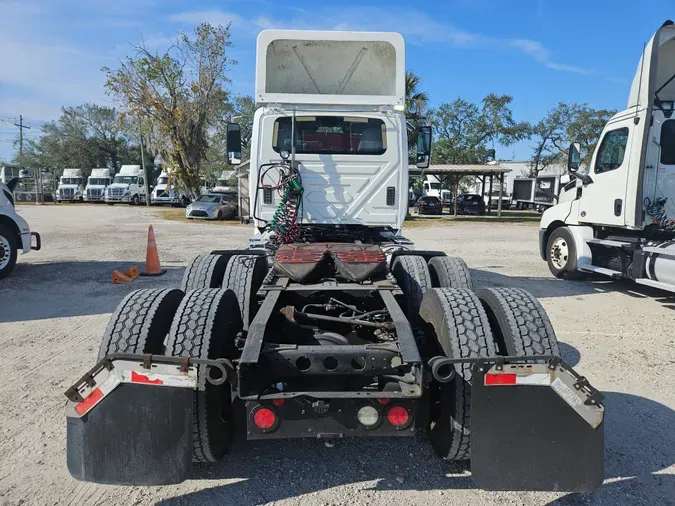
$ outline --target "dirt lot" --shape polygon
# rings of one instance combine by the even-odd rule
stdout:
[[[518,286],[531,290],[546,307],[562,344],[565,358],[606,394],[606,484],[602,491],[592,495],[541,493],[489,493],[474,489],[467,470],[440,461],[424,439],[346,440],[330,448],[315,440],[239,443],[220,465],[196,468],[192,479],[180,485],[158,488],[122,488],[79,483],[68,476],[65,463],[65,422],[63,411],[65,389],[93,364],[109,315],[126,293],[137,288],[179,285],[186,259],[199,252],[245,245],[251,233],[250,227],[184,223],[162,220],[160,211],[122,206],[22,206],[19,211],[42,236],[44,250],[22,257],[12,277],[0,283],[0,439],[0,505],[30,504],[87,505],[110,504],[212,505],[292,504],[397,505],[571,504],[650,505],[675,504],[675,298],[628,284],[601,282],[572,283],[553,280],[538,255],[536,224],[500,224],[466,221],[431,227],[416,226],[406,233],[420,248],[439,249],[462,256],[473,270],[475,280],[482,285]],[[110,285],[111,270],[144,262],[147,223],[154,223],[160,256],[169,273],[165,277],[140,279],[130,286]]]

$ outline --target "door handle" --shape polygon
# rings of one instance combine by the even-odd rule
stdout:
[[[621,216],[622,210],[622,199],[615,199],[614,204],[614,215],[618,217]]]

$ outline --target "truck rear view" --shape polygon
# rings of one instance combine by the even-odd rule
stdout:
[[[595,490],[603,479],[603,396],[561,360],[558,343],[546,312],[531,294],[515,288],[475,288],[465,262],[437,251],[419,251],[400,233],[407,210],[408,162],[406,121],[403,114],[405,61],[403,38],[392,33],[265,31],[258,38],[257,102],[251,153],[250,185],[255,235],[248,249],[213,251],[190,260],[180,288],[139,290],[126,297],[112,316],[100,348],[98,363],[67,391],[68,469],[76,479],[111,484],[160,485],[189,479],[192,462],[215,462],[225,457],[237,427],[250,441],[282,438],[405,437],[425,433],[439,456],[447,460],[470,460],[473,479],[481,488],[508,490]],[[428,167],[431,150],[430,128],[422,127],[418,133],[417,166]],[[228,133],[228,148],[236,147],[239,129],[233,124]]]

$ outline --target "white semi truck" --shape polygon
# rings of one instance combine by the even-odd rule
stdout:
[[[105,197],[106,204],[111,205],[118,203],[125,203],[133,205],[137,205],[146,201],[145,182],[141,167],[138,165],[123,165],[118,174],[114,176],[113,183],[106,188]]]
[[[153,288],[134,291],[120,303],[103,336],[97,364],[67,390],[67,463],[70,474],[80,480],[119,485],[164,485],[190,479],[192,462],[215,462],[225,457],[235,430],[260,444],[279,438],[408,437],[427,433],[435,452],[445,460],[471,460],[472,479],[480,487],[493,490],[594,490],[603,483],[603,396],[562,361],[554,332],[542,306],[527,292],[514,288],[488,288],[475,293],[467,264],[440,251],[419,251],[400,233],[407,213],[408,145],[405,114],[405,46],[400,34],[382,33],[272,30],[259,34],[255,97],[259,107],[254,116],[250,168],[250,195],[256,238],[248,249],[213,251],[190,260],[180,288]],[[431,150],[431,127],[423,126],[418,133],[417,162],[420,169],[428,167]],[[241,153],[241,128],[230,123],[227,134],[228,153]]]
[[[657,31],[645,47],[630,92],[627,109],[616,114],[606,125],[588,166],[580,171],[580,148],[578,143],[571,144],[568,157],[568,168],[576,183],[566,185],[560,195],[560,203],[544,212],[540,227],[540,252],[554,276],[571,279],[582,277],[587,274],[597,274],[616,279],[630,279],[640,284],[675,292],[675,24],[668,20]]]
[[[433,196],[441,198],[441,194],[442,186],[440,181],[438,177],[431,175],[427,176],[423,182],[423,196]]]
[[[161,172],[157,179],[155,187],[151,193],[151,203],[156,205],[165,204],[169,204],[173,206],[180,205],[187,205],[190,201],[190,199],[184,192],[180,191],[176,183],[173,178],[171,169],[166,169]]]
[[[105,199],[105,193],[107,188],[112,182],[111,171],[107,168],[96,168],[91,170],[91,174],[88,179],[83,198],[84,202],[103,202]]]
[[[64,169],[60,179],[56,194],[56,203],[67,202],[82,202],[85,190],[84,177],[81,169],[71,168]]]
[[[41,250],[41,240],[39,234],[31,231],[27,222],[16,212],[13,194],[15,187],[20,178],[13,178],[5,183],[0,180],[0,279],[6,278],[14,270],[19,250],[24,254],[34,250]],[[35,237],[35,245],[32,244]]]

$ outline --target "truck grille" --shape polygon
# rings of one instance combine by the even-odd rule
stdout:
[[[92,197],[99,197],[102,195],[103,191],[102,189],[87,189],[87,196]]]
[[[59,190],[61,196],[66,197],[72,197],[74,194],[74,189],[72,188],[63,188]]]
[[[115,196],[119,196],[119,197],[123,196],[126,190],[123,188],[110,188],[109,191],[109,195]]]

